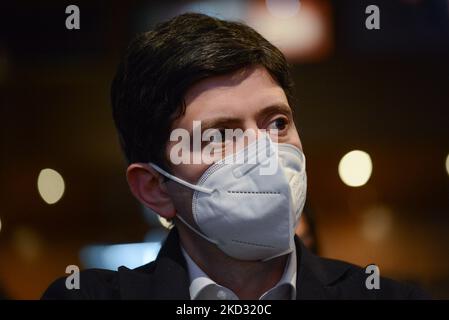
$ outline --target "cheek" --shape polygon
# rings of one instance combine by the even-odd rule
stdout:
[[[170,170],[173,175],[190,183],[195,184],[211,164],[194,164],[194,154],[189,151],[189,147],[185,146],[180,148],[176,146],[177,142],[169,142],[166,149],[166,158],[169,164]],[[176,161],[171,161],[171,151],[177,156]],[[181,153],[176,154],[176,150],[182,150]],[[173,164],[173,162],[177,162],[180,164]],[[184,158],[185,153],[188,155]],[[178,161],[181,159],[182,161]]]
[[[167,186],[171,198],[176,209],[177,213],[184,217],[189,224],[196,225],[193,219],[192,206],[192,198],[195,191],[187,187],[181,185],[175,182],[170,182]],[[180,164],[171,167],[172,172],[175,176],[195,185],[203,173],[208,167],[203,165],[195,165]]]
[[[186,219],[190,223],[192,223],[192,199],[194,191],[175,182],[170,181],[166,184],[168,193],[169,194],[177,214],[179,214]]]

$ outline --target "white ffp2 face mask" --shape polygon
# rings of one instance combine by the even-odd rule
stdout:
[[[305,168],[305,157],[301,150],[292,145],[273,143],[267,136],[254,142],[247,147],[211,165],[203,174],[197,184],[192,184],[170,174],[154,164],[150,163],[154,169],[168,178],[194,190],[192,202],[192,209],[193,217],[200,230],[196,229],[188,223],[178,214],[178,218],[192,230],[205,239],[215,244],[226,254],[236,259],[253,261],[260,260],[265,261],[291,252],[294,247],[294,238],[295,230],[304,206],[307,186]],[[229,157],[233,157],[234,161],[229,165]],[[262,139],[266,139],[264,143],[257,143]]]

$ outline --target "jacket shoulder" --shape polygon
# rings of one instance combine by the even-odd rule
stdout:
[[[368,285],[376,283],[374,272],[356,265],[339,260],[324,258],[319,258],[325,274],[331,275],[338,274],[338,276],[328,279],[327,287],[337,299],[378,299],[382,300],[401,299],[431,299],[430,295],[418,287],[405,283],[393,280],[389,278],[381,276],[381,269],[378,275],[378,285],[372,286]]]
[[[87,269],[79,272],[79,287],[74,287],[76,279],[74,274],[62,277],[54,281],[46,290],[40,299],[47,300],[51,299],[64,300],[74,300],[97,299],[120,299],[119,272],[115,271],[100,269]]]

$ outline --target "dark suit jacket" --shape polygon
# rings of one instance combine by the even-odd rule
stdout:
[[[176,299],[189,300],[189,278],[185,260],[180,249],[178,231],[173,228],[163,246],[155,261],[132,270],[122,266],[116,271],[90,269],[80,272],[80,289],[68,290],[65,285],[65,277],[56,280],[46,291],[43,295],[42,299]],[[297,253],[297,299],[425,299],[429,297],[419,289],[381,277],[379,289],[368,290],[365,285],[366,279],[369,275],[361,268],[345,262],[318,257],[309,252],[298,238],[295,238]]]

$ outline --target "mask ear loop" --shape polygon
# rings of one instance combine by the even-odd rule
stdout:
[[[155,164],[153,163],[149,163],[154,169],[164,176],[180,184],[197,191],[209,194],[212,194],[214,190],[209,188],[203,187],[193,184],[190,183],[175,176],[170,174]]]
[[[180,184],[190,188],[197,191],[209,194],[212,194],[214,190],[209,188],[198,186],[190,183],[170,174],[155,164],[153,163],[149,163],[154,169],[167,178],[172,180]],[[177,218],[190,229],[198,235],[208,241],[218,246],[218,242],[208,237],[202,233],[192,226],[179,215],[176,215]]]
[[[190,229],[198,235],[208,241],[216,245],[218,245],[218,243],[217,241],[210,238],[205,235],[199,231],[197,230],[186,221],[179,215],[175,216],[182,222]]]

